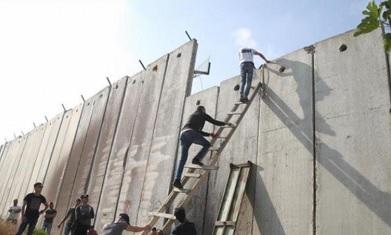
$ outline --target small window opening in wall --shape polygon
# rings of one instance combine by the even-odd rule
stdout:
[[[133,80],[132,84],[135,84],[136,82],[136,80]]]
[[[196,105],[200,105],[201,101],[199,100],[197,100],[196,103]]]
[[[177,58],[181,57],[181,53],[178,53],[177,56]]]
[[[157,71],[158,70],[158,66],[156,64],[153,68],[153,71]]]
[[[116,84],[115,89],[118,89],[118,84]]]
[[[99,98],[102,98],[103,94],[101,94],[100,93]]]
[[[339,51],[342,52],[346,51],[347,49],[347,48],[346,44],[342,44],[339,48]]]
[[[141,82],[143,85],[144,81],[144,80],[142,80]]]

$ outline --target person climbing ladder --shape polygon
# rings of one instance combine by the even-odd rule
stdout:
[[[208,151],[209,147],[211,146],[208,140],[205,139],[204,136],[209,136],[216,137],[215,133],[207,133],[202,131],[206,120],[207,121],[218,126],[222,126],[227,125],[232,126],[232,124],[219,121],[214,119],[207,114],[204,106],[198,106],[196,111],[190,116],[187,122],[183,128],[181,132],[180,138],[181,144],[181,157],[173,185],[175,187],[181,189],[183,188],[181,181],[182,172],[188,157],[188,152],[190,147],[193,143],[202,146],[202,148],[192,160],[192,164],[203,166],[203,164],[201,161]]]

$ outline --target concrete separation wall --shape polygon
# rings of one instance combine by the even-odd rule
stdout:
[[[317,142],[316,148],[317,166],[317,230],[318,234],[391,234],[391,199],[390,150],[391,123],[387,69],[380,31],[353,39],[353,31],[316,44],[315,63],[316,134]],[[342,53],[337,50],[342,44],[346,44],[347,50]]]
[[[279,66],[271,64],[257,71],[252,86],[262,81],[262,89],[256,96],[218,160],[218,170],[210,172],[206,181],[191,193],[192,199],[186,207],[188,218],[196,224],[198,234],[208,235],[212,233],[230,170],[229,164],[252,162],[253,166],[239,215],[236,234],[256,235],[349,234],[389,234],[391,230],[391,177],[390,173],[391,131],[389,76],[390,67],[382,46],[381,31],[355,38],[348,32],[291,53],[275,60],[286,67],[285,73],[278,72]],[[104,224],[112,222],[122,211],[129,214],[131,224],[142,225],[149,219],[148,212],[158,209],[172,188],[171,184],[180,155],[179,136],[181,128],[198,105],[204,105],[209,115],[222,121],[238,99],[238,92],[232,88],[241,81],[239,75],[224,81],[219,85],[190,96],[197,46],[195,39],[160,58],[132,77],[124,77],[90,98],[84,103],[62,113],[28,133],[0,146],[0,215],[4,219],[13,198],[22,199],[36,181],[44,181],[44,196],[55,203],[58,213],[55,224],[59,222],[80,194],[87,193],[96,212],[95,226],[100,234]],[[191,146],[189,162],[199,150],[199,146]],[[216,129],[208,123],[204,130],[211,132]],[[61,230],[54,226],[51,234],[60,234]],[[347,46],[347,50],[340,50],[342,44]],[[217,141],[214,147],[218,147],[221,142]],[[210,155],[203,161],[208,162]]]

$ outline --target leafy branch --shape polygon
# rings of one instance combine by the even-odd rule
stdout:
[[[360,36],[358,35],[369,33],[373,31],[382,26],[386,29],[386,34],[385,32],[383,36],[385,49],[388,53],[391,49],[391,33],[388,31],[391,31],[391,0],[387,0],[383,1],[378,5],[372,0],[368,4],[365,10],[362,12],[365,17],[361,21],[361,22],[357,27],[356,31],[353,36]]]

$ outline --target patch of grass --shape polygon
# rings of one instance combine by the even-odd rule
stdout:
[[[44,230],[40,229],[35,229],[33,233],[33,235],[47,235],[47,234]]]

